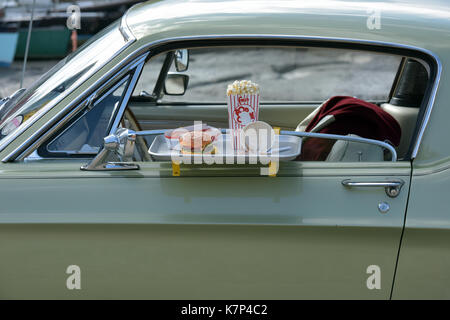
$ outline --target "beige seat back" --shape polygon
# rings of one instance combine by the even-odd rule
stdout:
[[[399,124],[402,130],[400,144],[396,149],[399,159],[405,156],[408,150],[416,124],[417,119],[419,110],[418,108],[414,108],[401,106],[397,106],[390,104],[386,103],[381,105],[381,108],[395,118]]]
[[[384,161],[384,152],[382,148],[378,146],[365,143],[345,141],[343,140],[338,140],[333,146],[331,150],[326,159],[326,161],[333,162],[371,162]],[[351,134],[347,136],[355,137],[359,136]]]

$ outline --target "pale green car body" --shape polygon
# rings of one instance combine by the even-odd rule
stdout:
[[[429,113],[415,158],[411,161],[365,163],[289,162],[282,165],[277,177],[260,177],[257,169],[237,166],[205,170],[190,167],[182,168],[182,177],[172,177],[171,163],[145,162],[138,171],[80,171],[86,160],[9,161],[0,163],[0,299],[65,299],[126,298],[173,299],[369,299],[450,298],[450,153],[449,124],[450,78],[446,68],[450,61],[450,7],[442,1],[402,4],[396,2],[308,1],[154,1],[134,6],[123,19],[136,40],[2,149],[0,159],[5,159],[46,123],[119,64],[137,57],[137,53],[176,39],[218,39],[238,37],[253,37],[342,42],[407,46],[426,53],[436,61],[435,91],[430,98]],[[388,198],[383,188],[351,189],[343,187],[341,181],[348,178],[372,180],[401,179],[406,182],[397,198]],[[68,265],[81,266],[82,290],[67,290]],[[381,289],[369,289],[367,267],[378,265],[381,271]],[[381,9],[381,29],[369,30],[366,23],[370,8]],[[390,212],[381,215],[377,207],[380,202],[389,202]]]

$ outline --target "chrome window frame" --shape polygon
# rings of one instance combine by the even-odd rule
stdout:
[[[390,42],[347,38],[331,37],[304,36],[282,35],[248,34],[238,34],[236,35],[217,35],[195,36],[186,36],[162,39],[143,45],[135,50],[131,53],[109,72],[105,73],[97,82],[83,92],[81,96],[83,96],[93,88],[113,75],[116,70],[120,68],[131,60],[145,53],[149,54],[151,50],[164,45],[193,41],[224,40],[254,40],[259,41],[264,40],[309,42],[318,44],[328,42],[337,44],[366,46],[373,49],[363,49],[367,51],[376,51],[381,48],[386,50],[391,49],[404,50],[411,51],[425,55],[435,64],[435,73],[424,114],[420,124],[416,139],[411,154],[411,160],[416,157],[426,128],[430,118],[439,85],[442,72],[442,63],[438,56],[430,50],[414,46]],[[32,141],[36,133],[1,160],[5,162],[17,160],[22,160],[26,155],[30,154],[29,150],[39,141]],[[69,112],[73,104],[70,104],[60,113]],[[30,128],[31,124],[22,131]]]
[[[130,44],[136,41],[136,39],[128,25],[126,19],[128,11],[129,11],[133,8],[131,7],[125,14],[121,19],[119,27],[119,30],[124,38],[125,42],[130,43]]]
[[[145,62],[147,55],[141,57],[141,59],[139,63],[134,67],[135,69],[131,80],[128,86],[125,94],[118,111],[112,124],[109,134],[113,134],[115,133],[122,118],[126,108],[130,99],[142,72]]]
[[[121,86],[126,84],[125,88],[129,87],[131,83],[131,75],[125,75],[122,79],[118,80],[118,82],[114,84],[104,93],[96,100],[92,102],[92,104],[81,110],[80,113],[82,113],[79,117],[75,117],[75,121],[69,125],[61,132],[54,137],[43,143],[43,145],[48,153],[52,154],[71,155],[80,155],[76,150],[49,150],[50,145],[62,136],[80,120],[86,115],[107,97]],[[112,123],[113,118],[115,120],[114,116],[120,108],[120,106],[115,106],[111,113],[111,117],[108,123]],[[127,91],[125,89],[119,102],[125,99]],[[100,149],[95,153],[91,153],[85,152],[80,154],[82,155],[87,155],[91,154],[95,156],[100,150]],[[43,159],[52,158],[37,154]],[[111,130],[105,133],[107,135],[111,134]],[[40,148],[37,148],[38,154]],[[107,128],[110,128],[109,124]],[[87,108],[88,110],[84,112]]]
[[[105,82],[99,84],[96,89],[85,98],[78,99],[68,105],[72,110],[64,114],[60,120],[56,120],[59,118],[59,114],[53,117],[46,125],[42,127],[32,135],[36,140],[22,152],[18,157],[22,160],[29,156],[51,137],[75,116],[85,108],[92,104],[95,100],[104,94],[118,81],[128,73],[132,72],[133,74],[130,82],[123,98],[118,112],[117,113],[110,131],[110,134],[115,132],[114,124],[121,119],[129,99],[139,78],[146,59],[148,55],[148,52],[133,61],[115,73],[109,79],[105,79]],[[45,159],[62,159],[60,158],[42,158]],[[59,113],[67,111],[66,108]],[[25,146],[26,141],[20,146]],[[85,96],[84,92],[81,97]],[[86,89],[85,93],[89,91]],[[20,145],[15,151],[19,149]]]

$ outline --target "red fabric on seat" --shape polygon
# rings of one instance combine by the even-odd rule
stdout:
[[[309,132],[320,122],[322,118],[328,115],[332,115],[336,118],[333,123],[318,131],[318,133],[324,133],[342,135],[354,134],[365,138],[383,141],[387,140],[395,146],[399,146],[401,135],[401,127],[393,117],[378,106],[374,104],[356,98],[345,96],[336,96],[329,99],[321,108],[318,113],[310,122],[305,131]],[[303,144],[300,160],[321,161],[325,160],[336,140],[312,138],[307,138]]]

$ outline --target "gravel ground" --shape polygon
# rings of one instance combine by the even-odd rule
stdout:
[[[261,97],[262,101],[279,100],[322,101],[334,95],[350,95],[365,99],[384,100],[389,92],[400,58],[352,51],[315,49],[289,49],[285,48],[273,49],[246,48],[244,49],[213,49],[191,50],[191,56],[189,69],[187,73],[190,77],[188,91],[185,96],[177,97],[164,97],[169,101],[192,101],[199,102],[205,99],[209,101],[225,101],[226,86],[234,80],[249,79],[259,84],[261,88]],[[10,68],[0,68],[0,96],[4,97],[12,93],[19,88],[23,64],[17,60]],[[146,67],[135,91],[145,90],[151,93],[162,62],[162,56],[154,58]],[[58,61],[28,61],[24,87],[28,87]]]
[[[289,49],[285,48],[275,49],[260,49],[256,48],[234,49],[225,49],[203,49],[190,51],[190,65],[187,73],[190,77],[188,90],[184,96],[165,96],[164,101],[179,101],[202,102],[205,98],[209,101],[224,102],[227,85],[236,80],[248,79],[260,84],[262,101],[323,101],[334,95],[347,95],[369,100],[385,100],[389,93],[400,61],[398,57],[363,52],[325,49]],[[136,89],[137,93],[143,90],[151,93],[164,57],[160,56],[151,61],[146,66]]]

